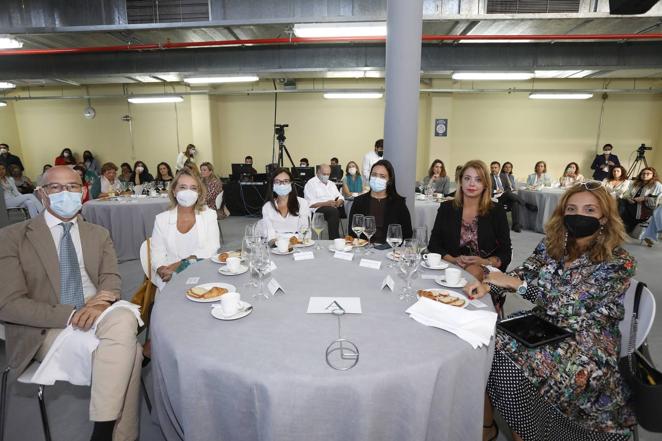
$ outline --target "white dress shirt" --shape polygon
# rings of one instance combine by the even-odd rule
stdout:
[[[373,164],[382,159],[374,150],[372,150],[365,154],[363,159],[362,170],[363,174],[364,182],[368,183],[370,176],[370,171]]]
[[[268,202],[263,205],[262,212],[262,216],[263,222],[266,226],[268,234],[268,240],[275,239],[278,234],[283,233],[294,233],[298,231],[300,226],[299,223],[300,218],[310,217],[310,211],[308,202],[305,199],[297,197],[299,204],[299,215],[295,216],[288,212],[285,218],[282,216],[279,211],[274,208],[271,202]]]
[[[90,298],[96,295],[97,289],[92,282],[85,268],[84,259],[78,225],[76,217],[68,221],[73,223],[70,234],[76,253],[82,280],[83,294],[86,301]],[[57,218],[45,209],[44,216],[46,224],[49,229],[54,241],[58,258],[59,259],[60,242],[63,234],[63,228],[61,225],[64,221]]]
[[[339,191],[335,183],[329,180],[325,185],[316,175],[306,183],[304,190],[304,196],[309,206],[322,202],[339,199],[344,201],[344,198]],[[314,212],[317,209],[311,207],[310,210]]]
[[[100,193],[104,193],[117,192],[119,188],[119,181],[117,178],[111,183],[106,177],[102,175],[100,178]]]

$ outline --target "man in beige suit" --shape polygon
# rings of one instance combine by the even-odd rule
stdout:
[[[120,297],[121,280],[118,272],[116,255],[107,229],[87,223],[77,214],[81,206],[81,180],[76,172],[65,166],[57,166],[48,170],[43,176],[40,190],[46,210],[31,220],[3,228],[0,233],[0,320],[5,323],[8,362],[14,376],[19,375],[33,359],[42,360],[58,334],[69,324],[84,330],[89,329],[104,310]],[[92,441],[118,440],[136,441],[139,433],[138,420],[142,350],[136,340],[137,324],[135,316],[126,307],[111,310],[96,327],[96,334],[100,342],[93,355],[90,419],[95,422]]]

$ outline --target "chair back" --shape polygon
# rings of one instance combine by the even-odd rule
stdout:
[[[637,333],[635,341],[635,349],[639,348],[645,341],[652,327],[655,316],[656,305],[654,296],[648,287],[644,287],[642,291],[638,312],[638,322]],[[631,283],[624,297],[625,317],[619,324],[619,328],[621,333],[621,342],[620,357],[627,356],[630,337],[634,299],[637,286],[640,283],[635,279],[631,279]]]
[[[149,248],[148,250],[150,238],[149,238],[142,242],[140,249],[140,259],[143,270],[146,277],[150,278],[150,280],[154,280],[155,276],[154,271],[150,267],[151,265],[149,253]]]
[[[216,210],[220,210],[222,205],[223,197],[224,192],[222,190],[217,196],[215,200],[215,202]]]

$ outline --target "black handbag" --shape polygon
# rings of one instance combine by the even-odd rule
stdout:
[[[628,385],[632,393],[631,402],[639,425],[646,430],[652,432],[662,432],[662,421],[660,410],[662,403],[662,373],[655,369],[651,361],[646,358],[641,352],[635,350],[638,321],[638,314],[642,291],[646,284],[639,281],[636,289],[632,314],[631,331],[628,346],[628,355],[619,359],[619,368],[622,376]]]

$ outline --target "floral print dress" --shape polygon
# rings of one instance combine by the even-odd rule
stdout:
[[[628,404],[629,392],[619,373],[620,334],[618,325],[624,316],[623,298],[635,270],[635,260],[624,249],[616,248],[608,261],[593,263],[586,254],[572,262],[568,268],[563,268],[563,263],[548,256],[544,240],[539,243],[532,255],[509,274],[527,281],[527,291],[524,297],[535,304],[533,312],[563,328],[573,331],[575,335],[558,343],[529,349],[503,332],[497,332],[495,354],[488,384],[488,392],[493,404],[508,422],[511,428],[526,440],[618,440],[630,438],[629,427],[635,424],[634,414]],[[504,292],[499,288],[493,287],[492,291]]]

